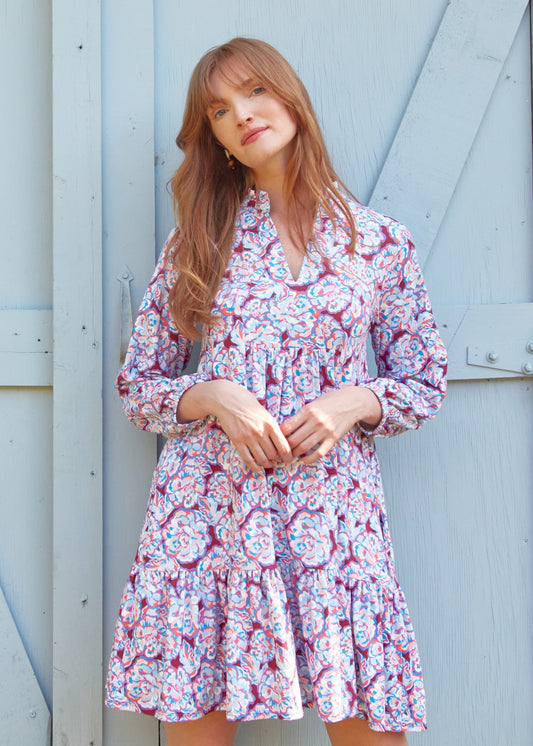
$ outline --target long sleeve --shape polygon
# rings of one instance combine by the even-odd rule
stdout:
[[[192,342],[179,333],[171,317],[168,302],[168,293],[174,274],[168,254],[168,240],[162,252],[138,313],[124,364],[117,377],[116,386],[123,403],[124,410],[128,418],[141,429],[162,434],[168,437],[178,435],[194,423],[182,425],[176,422],[176,409],[181,395],[194,384],[207,379],[200,374],[180,375],[190,357]]]
[[[362,384],[376,393],[382,407],[382,418],[378,426],[370,432],[374,437],[394,435],[408,429],[416,429],[427,419],[435,415],[443,401],[446,391],[447,354],[437,329],[414,247],[408,232],[402,225],[382,228],[385,239],[374,263],[379,281],[378,295],[370,332],[377,365],[378,376]]]

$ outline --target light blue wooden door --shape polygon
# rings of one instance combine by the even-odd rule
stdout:
[[[106,486],[106,652],[121,588],[135,549],[155,453],[154,440],[123,423],[110,383],[118,365],[121,272],[131,268],[133,304],[138,303],[155,256],[174,222],[165,185],[180,160],[173,141],[180,125],[186,88],[193,65],[206,49],[236,35],[256,36],[274,44],[292,61],[311,93],[336,167],[356,196],[407,223],[419,247],[432,300],[451,352],[450,392],[441,415],[421,431],[379,444],[400,578],[407,595],[423,657],[428,698],[430,731],[409,741],[436,746],[455,743],[528,746],[532,727],[532,639],[528,629],[532,610],[531,516],[532,383],[524,366],[528,361],[527,342],[533,337],[531,252],[532,222],[530,188],[531,142],[529,17],[525,2],[435,1],[335,2],[326,8],[320,2],[178,2],[163,0],[154,4],[153,26],[150,3],[133,19],[104,6],[104,162],[107,343],[106,348],[107,467]],[[238,746],[266,744],[320,746],[328,740],[312,711],[300,723],[257,723],[241,726]],[[105,744],[156,744],[157,732],[149,717],[107,714]],[[506,362],[514,349],[511,369],[493,365],[486,356],[493,350]]]
[[[49,5],[23,0],[18,3],[2,3],[0,26],[0,89],[2,93],[2,116],[0,120],[0,250],[2,271],[0,277],[0,690],[0,745],[4,745],[49,746],[52,691],[52,537],[52,458],[51,447],[52,419],[52,276],[51,269],[52,241],[51,196],[51,41]]]

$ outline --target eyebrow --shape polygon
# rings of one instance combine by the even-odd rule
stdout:
[[[238,85],[232,87],[239,91],[244,89],[250,86],[254,82],[252,78],[248,77],[240,82]],[[208,111],[221,104],[225,104],[227,102],[223,99],[218,99],[212,98],[208,103]]]

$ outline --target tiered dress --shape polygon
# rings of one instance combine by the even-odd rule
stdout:
[[[121,603],[107,679],[107,706],[151,714],[164,721],[191,721],[213,710],[225,710],[228,720],[299,719],[303,706],[315,706],[323,721],[334,722],[349,717],[365,718],[375,731],[425,729],[425,702],[419,657],[404,597],[396,579],[374,438],[415,428],[435,414],[445,394],[446,353],[438,334],[410,237],[403,226],[351,201],[358,232],[357,250],[350,254],[348,228],[339,211],[335,227],[324,213],[316,216],[316,246],[310,246],[297,280],[292,277],[269,212],[268,194],[250,191],[237,218],[232,258],[214,302],[220,322],[205,333],[197,374],[179,376],[190,355],[190,343],[179,334],[169,314],[168,293],[176,274],[164,249],[138,315],[127,358],[117,383],[127,416],[141,428],[168,436],[155,473],[139,547]],[[381,402],[383,418],[374,432],[355,425],[324,458],[311,466],[297,462],[249,473],[214,416],[184,425],[175,423],[176,406],[182,393],[196,382],[226,378],[247,387],[280,423],[323,393],[349,384],[371,388]],[[369,377],[366,361],[367,336],[370,332],[377,362],[377,377]]]

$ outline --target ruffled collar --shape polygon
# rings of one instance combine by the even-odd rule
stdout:
[[[242,208],[256,210],[262,214],[266,214],[270,212],[270,201],[268,193],[266,191],[262,190],[249,189],[242,203]]]

